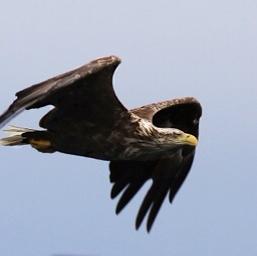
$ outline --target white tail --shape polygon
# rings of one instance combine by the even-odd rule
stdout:
[[[22,134],[27,132],[31,132],[35,131],[35,130],[27,128],[18,127],[14,126],[9,126],[9,128],[5,130],[4,131],[8,133],[8,136],[1,139],[0,140],[0,145],[5,146],[6,146],[24,145],[28,143],[25,143],[24,140],[25,139],[22,135]]]

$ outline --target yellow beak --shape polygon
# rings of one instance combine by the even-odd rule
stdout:
[[[198,140],[197,139],[195,136],[190,134],[184,133],[182,138],[181,139],[181,140],[184,144],[192,146],[196,146],[198,144]]]

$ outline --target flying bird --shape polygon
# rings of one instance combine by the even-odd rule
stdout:
[[[113,73],[121,61],[116,55],[95,59],[89,63],[78,68],[29,87],[17,93],[17,97],[9,107],[0,117],[0,128],[24,110],[40,108],[50,104],[54,107],[41,119],[39,124],[42,130],[37,130],[12,126],[7,129],[10,133],[7,137],[1,139],[0,144],[6,146],[29,145],[41,152],[47,153],[60,152],[110,161],[110,180],[113,184],[111,192],[111,198],[115,198],[120,195],[116,209],[116,214],[120,213],[146,182],[152,179],[152,183],[144,198],[137,214],[135,226],[139,228],[143,220],[147,218],[147,230],[150,230],[165,198],[168,196],[171,203],[184,181],[192,165],[198,140],[198,126],[202,111],[200,103],[194,97],[187,97],[164,101],[129,110],[124,107],[115,94],[112,83]]]

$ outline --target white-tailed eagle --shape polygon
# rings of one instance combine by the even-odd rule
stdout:
[[[147,229],[149,232],[167,194],[171,203],[188,173],[192,164],[198,139],[198,129],[201,112],[201,105],[197,100],[191,97],[180,98],[152,104],[130,110],[126,109],[117,98],[114,92],[112,82],[113,74],[120,62],[119,57],[111,56],[97,59],[81,67],[32,86],[21,91],[16,94],[17,98],[0,117],[0,127],[4,126],[9,120],[25,109],[39,108],[48,105],[54,105],[53,109],[40,120],[40,125],[44,130],[36,130],[11,126],[8,130],[12,134],[0,141],[1,145],[30,145],[39,151],[51,153],[57,151],[69,154],[77,155],[110,161],[110,179],[113,184],[111,192],[111,199],[121,194],[115,213],[120,212],[136,194],[146,181],[152,180],[152,183],[141,205],[136,218],[136,228],[138,229],[147,214]]]

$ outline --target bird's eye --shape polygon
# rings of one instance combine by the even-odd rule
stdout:
[[[181,135],[183,133],[179,130],[174,130],[173,133],[175,135]]]

